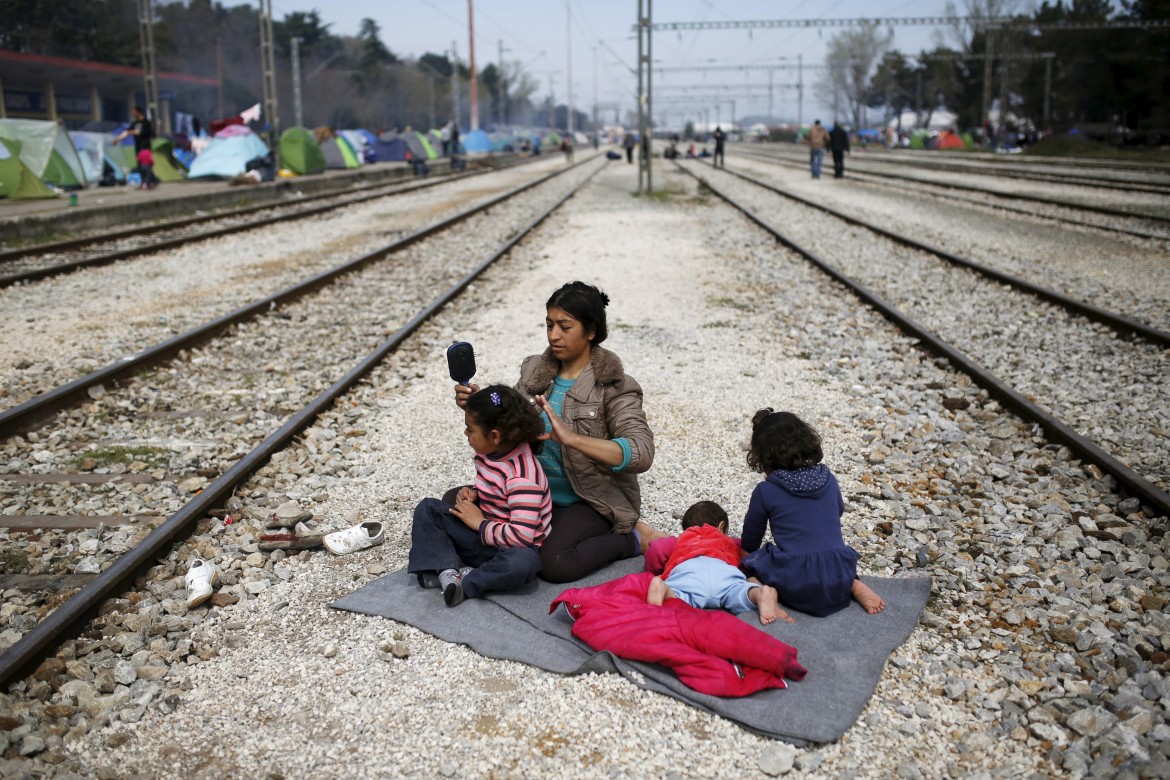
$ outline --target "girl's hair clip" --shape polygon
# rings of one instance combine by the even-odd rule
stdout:
[[[498,392],[491,392],[489,397],[492,402],[494,406],[498,407],[502,405],[502,401],[500,396]]]

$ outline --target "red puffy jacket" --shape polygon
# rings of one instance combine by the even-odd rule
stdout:
[[[563,602],[575,620],[571,633],[595,650],[611,652],[625,659],[669,666],[684,684],[701,693],[726,697],[745,696],[768,688],[787,688],[784,677],[799,682],[808,671],[798,663],[796,649],[723,611],[697,610],[679,599],[670,599],[661,607],[645,603],[652,573],[633,573],[599,586],[564,590],[551,604],[550,612]]]

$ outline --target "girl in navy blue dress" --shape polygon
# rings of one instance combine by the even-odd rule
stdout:
[[[781,603],[812,616],[826,616],[846,607],[853,598],[871,615],[883,610],[886,602],[857,578],[856,569],[859,554],[843,542],[840,519],[845,507],[836,478],[824,463],[820,438],[814,429],[793,414],[765,408],[754,414],[751,444],[747,459],[750,468],[767,476],[753,491],[743,526],[741,545],[749,554],[741,564],[744,571],[777,590]],[[765,531],[770,529],[773,541],[761,546]]]

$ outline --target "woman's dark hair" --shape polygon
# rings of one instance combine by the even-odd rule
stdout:
[[[776,412],[770,407],[756,412],[752,420],[753,430],[747,460],[748,465],[754,472],[769,473],[777,469],[798,469],[819,463],[823,458],[820,436],[812,427],[790,412]]]
[[[525,442],[530,444],[535,455],[540,453],[544,442],[537,437],[545,432],[545,426],[535,405],[531,404],[512,388],[504,385],[491,385],[469,396],[466,408],[478,424],[488,431],[500,430],[502,442],[509,450]]]
[[[684,530],[695,526],[708,525],[717,527],[722,524],[725,528],[729,528],[729,521],[726,512],[718,503],[711,501],[699,501],[687,509],[681,520],[681,526]]]
[[[554,307],[560,308],[582,323],[587,333],[593,331],[592,345],[600,345],[607,336],[606,314],[605,310],[610,298],[595,286],[578,281],[565,284],[552,294],[546,304],[546,309]]]

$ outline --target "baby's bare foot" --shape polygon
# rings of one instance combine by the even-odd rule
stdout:
[[[758,605],[761,623],[766,626],[779,618],[788,622],[795,622],[787,612],[779,607],[777,590],[769,586],[763,586],[759,588]]]
[[[668,591],[668,587],[661,577],[655,576],[652,580],[649,587],[647,595],[647,603],[651,605],[661,606],[666,598]]]
[[[873,590],[859,580],[855,580],[852,589],[852,595],[854,599],[858,601],[868,614],[876,614],[884,610],[886,605],[883,599]]]

